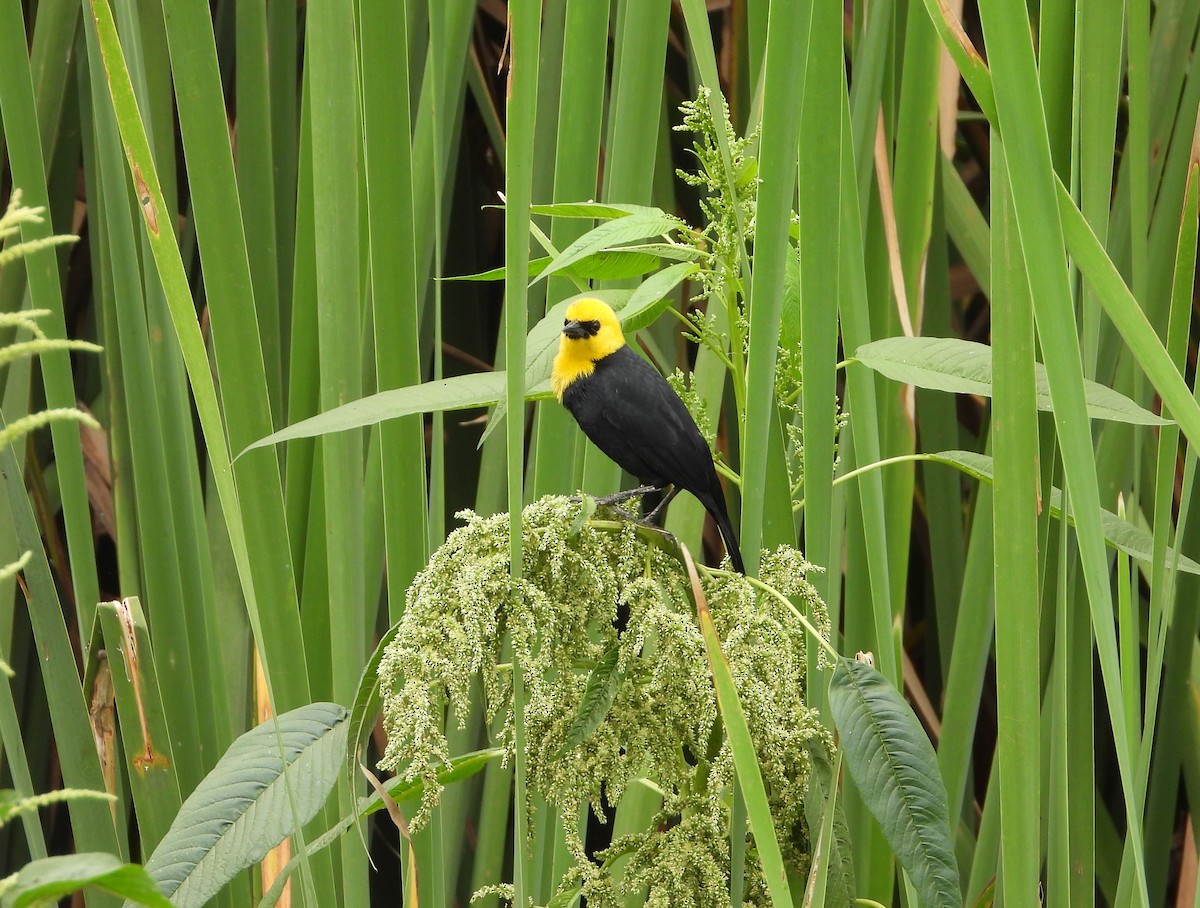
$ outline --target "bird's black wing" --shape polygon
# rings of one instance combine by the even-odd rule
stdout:
[[[695,493],[710,493],[716,478],[710,451],[686,407],[672,388],[656,370],[627,346],[598,362],[593,378],[598,412],[591,415],[597,432],[584,425],[588,436],[613,460],[641,481],[656,484],[673,483]]]

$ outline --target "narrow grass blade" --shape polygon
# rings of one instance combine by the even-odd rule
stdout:
[[[0,3],[0,57],[8,62],[0,70],[0,112],[14,187],[22,190],[26,206],[48,208],[49,197],[22,9],[18,3]],[[77,426],[70,423],[57,423],[52,430],[70,560],[71,588],[79,627],[90,627],[99,595],[82,452]],[[44,248],[26,257],[23,263],[33,308],[51,311],[44,327],[49,337],[63,340],[67,337],[63,298],[54,248]],[[51,408],[73,408],[78,400],[67,350],[58,350],[41,357],[41,367],[47,404]],[[21,237],[27,241],[47,238],[55,232],[48,219],[22,224]]]
[[[720,639],[713,622],[690,552],[681,546],[681,551],[689,574],[697,609],[697,615],[716,691],[718,705],[729,741],[740,789],[744,795],[751,829],[754,835],[765,880],[774,908],[790,908],[793,902],[757,757],[747,721],[741,706],[730,667],[720,648]]]
[[[68,787],[104,791],[104,782],[77,672],[75,658],[67,633],[62,608],[42,545],[41,537],[14,453],[11,448],[0,449],[0,478],[4,485],[10,519],[15,528],[18,546],[34,555],[25,570],[28,611],[38,655],[64,784]],[[118,852],[117,832],[108,806],[89,800],[71,802],[70,812],[75,844],[79,851]],[[5,427],[0,416],[0,431]]]
[[[994,141],[992,165],[993,208],[992,229],[992,278],[994,291],[1003,304],[992,308],[995,378],[991,436],[994,448],[994,476],[995,602],[1006,604],[1002,613],[998,608],[995,622],[998,726],[997,758],[1000,777],[1001,866],[1004,889],[1017,902],[1036,897],[1040,860],[1040,801],[1029,795],[1040,787],[1040,741],[1029,730],[1039,728],[1039,623],[1041,607],[1038,586],[1038,462],[1030,453],[1039,449],[1035,398],[1035,332],[1032,301],[1010,192],[1004,144]]]
[[[757,226],[751,287],[746,290],[750,336],[746,364],[746,389],[741,472],[746,489],[767,488],[770,445],[744,443],[750,439],[769,439],[779,415],[774,397],[776,368],[788,260],[795,256],[789,229],[794,202],[802,118],[812,129],[824,118],[837,120],[840,113],[836,95],[821,101],[822,89],[833,73],[803,76],[804,62],[790,50],[801,41],[813,39],[804,35],[805,20],[785,5],[776,4],[769,16],[760,135],[758,183],[754,217]],[[764,538],[765,496],[754,494],[742,498],[741,546],[749,573],[756,573],[762,548],[794,541],[795,531],[790,521],[772,538]],[[814,88],[801,107],[796,106],[793,85],[802,77]],[[808,60],[809,67],[829,68],[833,58],[823,54],[819,60]],[[823,219],[815,205],[805,216]],[[806,24],[815,31],[819,26],[816,14]],[[825,439],[826,433],[821,431],[813,440]],[[818,448],[814,452],[819,464],[822,451]],[[833,80],[841,91],[840,76]],[[820,26],[829,25],[822,16]],[[771,464],[778,470],[783,464]]]

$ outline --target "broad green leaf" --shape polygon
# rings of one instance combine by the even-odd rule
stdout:
[[[376,791],[370,796],[358,798],[356,812],[340,818],[336,824],[314,839],[307,842],[305,852],[293,856],[281,871],[256,908],[270,908],[276,904],[290,875],[304,861],[326,848],[361,820],[386,807]],[[440,784],[447,785],[470,778],[485,768],[490,761],[503,755],[504,748],[491,748],[474,752],[452,759],[449,766],[436,775]],[[399,804],[420,799],[425,791],[421,780],[405,781],[397,777],[388,781],[384,786],[390,797]]]
[[[1153,537],[1149,532],[1138,527],[1109,510],[1101,508],[1101,521],[1103,534],[1108,544],[1131,557],[1148,564],[1153,561]],[[993,465],[991,456],[963,450],[952,450],[930,455],[931,459],[953,466],[974,477],[991,483],[993,479]],[[1187,573],[1200,575],[1200,563],[1179,553],[1178,558],[1178,569]],[[1056,517],[1062,517],[1062,491],[1057,487],[1052,487],[1050,498],[1051,513]],[[1173,563],[1177,553],[1169,547],[1166,551],[1167,564]],[[1067,517],[1072,526],[1076,523],[1072,512]]]
[[[708,255],[690,244],[674,243],[648,243],[627,245],[622,247],[623,251],[647,253],[664,260],[675,261],[701,262]]]
[[[854,870],[849,830],[839,796],[837,782],[841,761],[839,753],[836,766],[831,762],[824,742],[816,740],[809,752],[812,760],[812,770],[804,802],[805,817],[810,831],[810,840],[822,851],[813,855],[814,864],[806,894],[806,908],[853,905],[855,894]]]
[[[680,263],[668,267],[656,273],[635,289],[624,310],[630,314],[622,317],[623,328],[628,333],[651,324],[666,307],[669,294],[685,279],[699,270],[699,266],[693,263]]]
[[[567,731],[564,741],[557,754],[559,758],[586,741],[601,724],[612,706],[624,676],[618,669],[620,650],[618,645],[613,643],[590,673],[578,711]]]
[[[659,210],[650,208],[615,220],[604,222],[579,238],[559,254],[551,265],[543,271],[542,277],[561,271],[595,252],[635,241],[667,235],[670,231],[687,227],[680,219]]]
[[[295,821],[308,822],[323,804],[336,782],[344,756],[348,713],[338,704],[318,702],[301,707],[261,724],[237,739],[183,805],[173,825],[146,863],[146,869],[177,908],[199,908],[241,870],[261,860],[276,845],[295,830]]]
[[[620,280],[640,277],[653,271],[660,266],[660,258],[647,252],[622,249],[603,249],[578,261],[564,272],[581,279],[590,280]]]
[[[962,898],[948,815],[948,801],[932,745],[907,702],[883,676],[867,664],[843,657],[835,668],[829,690],[829,705],[846,763],[867,807],[879,822],[897,858],[912,880],[924,908],[961,908]]]
[[[991,397],[992,379],[992,348],[982,344],[953,338],[914,337],[894,337],[873,342],[860,347],[854,356],[857,361],[893,380],[930,389]],[[1089,417],[1138,425],[1165,425],[1171,422],[1146,410],[1115,390],[1091,381],[1084,381]],[[1035,362],[1038,409],[1052,412],[1052,405],[1044,366]]]
[[[16,876],[9,888],[3,889],[2,908],[23,908],[27,906],[48,904],[86,887],[94,887],[127,899],[130,903],[158,908],[175,908],[159,890],[153,879],[141,865],[124,863],[119,857],[104,853],[90,852],[41,859],[27,864]]]

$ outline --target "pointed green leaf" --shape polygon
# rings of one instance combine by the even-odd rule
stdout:
[[[308,822],[323,804],[336,782],[344,756],[348,712],[335,703],[312,703],[265,722],[239,737],[181,807],[173,825],[146,863],[146,869],[177,908],[199,908],[241,870],[257,862],[296,828],[295,821]]]
[[[23,908],[27,906],[51,904],[61,898],[86,887],[94,887],[124,898],[135,904],[159,908],[173,908],[172,903],[159,890],[151,876],[139,865],[125,863],[114,855],[93,852],[45,858],[27,864],[16,876],[10,888],[5,889],[2,902],[4,908]]]
[[[658,209],[645,209],[637,213],[603,223],[586,233],[561,252],[551,265],[542,273],[542,277],[561,271],[589,255],[608,248],[649,238],[667,235],[674,230],[687,227],[681,220]]]
[[[580,280],[617,280],[641,277],[660,266],[660,256],[642,249],[605,249],[587,256],[563,271],[565,275]],[[473,274],[442,278],[447,281],[502,281],[505,277],[505,268],[501,266],[486,271]],[[549,255],[529,260],[528,276],[531,280],[537,278],[550,264],[552,259]]]
[[[635,289],[626,306],[624,312],[630,313],[622,318],[624,331],[631,332],[651,324],[666,307],[669,302],[668,296],[683,280],[700,270],[698,265],[684,262],[667,267],[653,275]]]
[[[894,337],[873,342],[860,347],[854,356],[857,361],[894,380],[924,388],[991,397],[992,384],[992,349],[983,344],[952,338],[916,337]],[[1166,425],[1170,422],[1146,410],[1115,390],[1091,381],[1085,381],[1085,393],[1089,417],[1139,425]],[[1035,362],[1038,409],[1049,412],[1053,410],[1044,366]]]
[[[840,772],[841,754],[838,754],[837,766],[831,763],[825,743],[817,740],[809,751],[812,762],[812,771],[804,801],[805,816],[810,832],[810,839],[819,850],[813,857],[814,863],[806,893],[806,908],[819,908],[823,906],[849,906],[854,904],[855,882],[849,829],[839,797],[837,779]]]
[[[948,815],[948,800],[934,750],[911,708],[894,687],[874,667],[843,657],[834,670],[829,690],[829,707],[838,731],[845,761],[866,805],[879,823],[900,863],[908,873],[924,908],[961,908],[962,898]]]
[[[1153,539],[1151,534],[1108,510],[1101,508],[1102,530],[1106,541],[1109,545],[1142,562],[1152,563]],[[991,456],[963,450],[952,450],[929,455],[931,459],[955,467],[977,479],[991,483],[993,479],[993,465]],[[1179,553],[1177,565],[1179,570],[1192,574],[1200,574],[1200,563]],[[1062,517],[1062,491],[1057,487],[1052,487],[1050,499],[1051,513],[1056,517]],[[1168,548],[1166,552],[1167,565],[1175,564],[1176,550]],[[1075,522],[1073,514],[1068,514],[1068,520],[1073,526]]]
[[[645,206],[610,203],[577,202],[530,206],[533,214],[555,217],[609,219],[618,219],[633,215],[664,215],[661,209]]]
[[[400,623],[396,622],[380,639],[361,674],[349,719],[346,744],[346,755],[344,771],[351,790],[355,790],[360,778],[360,756],[381,709],[382,697],[378,676],[378,667],[386,649],[399,632]]]
[[[560,758],[585,741],[595,732],[609,712],[624,676],[618,669],[620,650],[618,644],[613,643],[593,669],[588,679],[579,709],[567,731],[565,739],[556,756]]]
[[[448,282],[478,282],[501,281],[505,278],[506,270],[504,265],[481,272],[464,275],[453,275],[440,278],[440,280]],[[538,276],[553,259],[549,256],[544,256],[530,259],[528,266],[528,277],[532,279]]]
[[[334,825],[319,836],[306,842],[304,853],[294,855],[282,869],[270,888],[264,895],[256,908],[271,908],[277,903],[287,881],[298,866],[333,843],[361,820],[386,807],[377,791],[368,796],[359,798],[354,812],[340,818]],[[504,748],[488,748],[452,759],[451,764],[436,775],[439,783],[445,786],[470,778],[485,768],[491,760],[503,756]],[[383,785],[389,795],[397,804],[420,799],[425,791],[422,780],[405,781],[397,776]]]

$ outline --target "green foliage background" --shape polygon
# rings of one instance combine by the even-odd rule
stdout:
[[[966,2],[960,31],[942,2],[567,0],[245,3],[193,0],[0,0],[0,195],[16,186],[50,218],[23,228],[23,239],[78,231],[77,247],[42,250],[0,271],[0,312],[46,308],[45,333],[100,343],[101,356],[54,351],[0,371],[0,410],[8,424],[35,410],[86,404],[103,431],[62,423],[4,462],[7,510],[0,511],[0,564],[34,551],[22,580],[0,578],[0,654],[17,672],[0,680],[4,783],[20,792],[106,787],[88,707],[116,750],[108,779],[121,808],[90,800],[0,832],[6,868],[55,850],[148,854],[198,780],[268,703],[277,713],[319,699],[348,704],[378,633],[399,618],[407,586],[465,505],[486,516],[548,493],[614,491],[622,479],[554,404],[539,403],[476,450],[480,426],[442,413],[236,454],[274,430],[376,391],[524,360],[526,329],[575,287],[565,275],[508,289],[435,280],[505,264],[509,275],[527,274],[531,202],[651,203],[700,225],[697,193],[673,174],[694,164],[673,124],[702,84],[725,91],[739,135],[759,130],[753,253],[729,251],[749,303],[744,388],[731,387],[714,351],[687,349],[670,317],[638,335],[663,366],[688,365],[743,492],[735,496],[746,560],[779,543],[801,543],[845,653],[873,650],[879,670],[916,702],[935,740],[958,837],[966,904],[989,892],[1013,905],[1058,905],[1197,904],[1192,808],[1200,791],[1196,578],[1176,571],[1169,550],[1200,554],[1191,509],[1200,414],[1191,392],[1200,77],[1194,65],[1200,7],[1191,0]],[[442,905],[508,875],[512,769],[498,766],[454,787],[414,845],[424,904]],[[910,333],[992,343],[992,400],[904,388],[846,360],[865,342]],[[106,672],[125,672],[128,653],[95,622],[100,601],[140,595],[150,629],[138,656],[162,697],[147,718],[156,764],[144,772],[129,762],[149,746],[133,704],[116,699],[117,728],[106,710]],[[371,905],[371,871],[352,834],[311,861],[293,895],[310,906]],[[884,839],[849,782],[844,793],[859,895],[892,905],[908,898]],[[1083,379],[1112,386],[1179,423],[1162,428],[1087,420]],[[550,805],[539,809],[524,890],[543,903],[567,854]],[[992,454],[994,485],[913,459],[834,480],[885,458],[957,450]],[[1106,549],[1101,509],[1118,510],[1153,538],[1147,561]],[[803,339],[802,397],[776,400],[777,349],[794,350]],[[700,552],[704,511],[681,497],[668,526]],[[804,509],[793,512],[785,452],[804,427]],[[592,223],[536,216],[532,223],[561,251]],[[651,794],[627,792],[615,828],[632,831],[656,810]],[[1045,363],[1053,413],[1036,410],[1033,361]],[[254,904],[254,880],[243,874],[216,903]],[[451,734],[452,754],[477,749],[479,721]],[[507,412],[522,412],[523,371],[507,375]],[[347,812],[353,794],[344,782],[318,828]],[[1038,504],[1063,487],[1073,526]],[[815,652],[810,654],[810,705],[824,707]],[[376,903],[395,904],[396,873],[385,869]],[[834,463],[838,402],[850,414]]]

